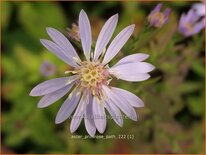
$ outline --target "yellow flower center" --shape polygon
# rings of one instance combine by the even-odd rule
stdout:
[[[90,89],[93,95],[97,95],[102,86],[102,84],[107,84],[107,81],[109,74],[107,70],[103,65],[98,62],[90,62],[84,61],[83,63],[82,61],[81,67],[76,70],[75,70],[79,76],[80,86],[84,89]]]

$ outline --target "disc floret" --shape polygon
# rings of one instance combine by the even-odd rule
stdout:
[[[109,75],[109,71],[108,73],[107,68],[98,61],[96,62],[83,61],[81,64],[81,67],[76,70],[77,75],[78,73],[79,82],[81,83],[79,83],[82,89],[87,89],[91,91],[93,95],[98,95],[100,90],[101,89],[103,84],[107,84],[108,79]]]

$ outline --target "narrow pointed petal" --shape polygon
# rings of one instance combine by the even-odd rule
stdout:
[[[65,62],[65,63],[69,64],[69,65],[74,67],[78,67],[78,66],[71,58],[66,56],[65,53],[64,49],[61,48],[57,45],[51,41],[45,39],[41,39],[40,41],[43,45],[44,47],[48,49],[48,50],[54,54],[59,58]]]
[[[116,14],[109,18],[102,28],[97,40],[95,49],[94,54],[94,60],[97,60],[99,56],[100,56],[102,52],[106,47],[113,34],[117,24],[118,20],[118,14]]]
[[[84,115],[84,119],[85,127],[90,136],[94,137],[95,133],[96,133],[96,129],[94,121],[93,111],[92,102],[93,104],[93,100],[90,94],[90,97],[88,105],[86,105],[86,107]]]
[[[80,35],[82,46],[84,53],[85,56],[88,61],[90,59],[90,55],[92,40],[91,28],[89,20],[87,15],[84,10],[81,10],[79,17],[79,27]]]
[[[156,6],[151,12],[149,15],[153,14],[157,12],[160,12],[161,9],[163,4],[161,3],[160,3],[157,5]]]
[[[137,121],[137,117],[136,113],[134,109],[128,102],[125,98],[116,93],[111,90],[106,86],[103,86],[103,89],[106,94],[107,95],[109,99],[111,99],[116,106],[122,111],[131,119],[135,121]]]
[[[122,115],[120,111],[110,99],[109,101],[105,102],[105,107],[110,114],[114,121],[121,127],[123,126],[123,124]]]
[[[57,30],[53,28],[48,28],[50,27],[46,28],[47,32],[52,39],[58,46],[63,48],[64,50],[65,48],[65,54],[66,56],[71,58],[72,60],[75,56],[75,58],[80,60],[80,59],[71,43],[69,41],[62,33]]]
[[[139,54],[135,54],[129,55],[123,58],[114,65],[114,66],[121,65],[126,63],[139,62],[146,60],[149,56],[148,54],[138,53]]]
[[[109,69],[110,74],[111,73],[115,73],[113,74],[118,75],[124,74],[123,75],[127,74],[125,75],[131,74],[131,75],[139,73],[147,73],[151,71],[155,68],[154,66],[148,63],[144,62],[138,62],[136,63],[128,63],[116,66],[113,67]]]
[[[99,103],[101,102],[96,98],[98,97],[94,97],[93,100],[93,109],[94,119],[95,125],[97,129],[100,133],[103,133],[105,131],[106,127],[106,116],[103,103]]]
[[[73,80],[77,77],[75,76],[70,76],[72,77],[68,77],[56,78],[51,80],[45,81],[39,84],[31,90],[30,94],[28,95],[33,96],[40,96],[48,94],[56,91],[66,86],[67,84],[68,86],[68,82]]]
[[[134,94],[130,92],[123,89],[118,88],[114,87],[110,88],[116,93],[120,95],[128,101],[128,103],[134,107],[144,107],[144,104],[142,100]]]
[[[193,29],[193,34],[196,34],[200,32],[205,26],[205,19],[203,19],[197,23],[196,24]]]
[[[144,74],[137,73],[133,74],[127,74],[113,75],[118,79],[125,80],[126,81],[135,82],[144,81],[150,78],[150,75],[148,74]]]
[[[114,39],[111,43],[107,50],[104,58],[102,63],[105,64],[109,63],[117,54],[121,49],[129,38],[133,32],[134,30],[135,25],[133,25],[135,24],[131,25],[123,29]]]
[[[61,89],[46,95],[39,101],[38,106],[39,108],[43,108],[48,106],[52,104],[58,100],[70,91],[71,87],[72,88],[74,84],[74,82],[65,87],[61,88]]]
[[[79,101],[80,95],[81,95],[78,91],[77,89],[76,91],[75,91],[70,94],[71,96],[68,97],[63,104],[59,110],[56,117],[55,122],[57,124],[62,123],[64,121],[69,117],[76,107]]]
[[[86,106],[89,102],[89,95],[85,96],[82,96],[82,97],[76,110],[72,118],[70,128],[71,133],[74,133],[78,128],[80,124],[83,117],[83,116],[85,109]]]

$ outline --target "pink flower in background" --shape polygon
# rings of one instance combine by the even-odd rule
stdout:
[[[67,28],[67,33],[70,38],[76,40],[74,41],[80,42],[79,26],[77,24],[73,23],[71,28]]]
[[[49,76],[55,74],[56,70],[56,69],[55,65],[48,61],[45,61],[41,64],[40,71],[41,72],[43,76]]]
[[[186,14],[182,14],[181,19],[180,17],[179,25],[178,29],[180,33],[187,37],[194,35],[200,32],[205,26],[205,18],[203,18],[196,14],[196,12],[192,9]]]
[[[143,61],[148,58],[148,54],[133,54],[123,58],[113,66],[109,67],[108,63],[116,56],[132,34],[135,26],[133,25],[128,26],[121,31],[112,41],[108,46],[108,44],[113,34],[117,24],[118,18],[118,14],[114,15],[108,19],[102,28],[98,37],[94,50],[91,49],[92,41],[92,37],[90,23],[86,13],[82,9],[79,15],[79,32],[83,51],[85,56],[85,60],[81,60],[72,45],[66,37],[58,31],[52,28],[47,28],[47,32],[53,41],[41,39],[41,43],[50,51],[66,63],[75,69],[65,72],[73,74],[72,76],[58,78],[46,81],[33,88],[30,94],[32,96],[43,96],[39,102],[38,107],[42,108],[50,105],[65,95],[69,94],[68,98],[64,102],[58,112],[56,118],[55,123],[60,123],[66,120],[74,112],[71,122],[70,129],[72,133],[76,131],[83,118],[87,132],[92,136],[96,134],[96,129],[102,134],[106,128],[106,118],[105,109],[109,112],[113,119],[121,127],[123,123],[121,111],[127,115],[132,120],[137,121],[137,116],[134,107],[143,107],[144,104],[140,98],[133,94],[125,90],[118,88],[109,86],[111,79],[115,78],[133,82],[146,80],[151,76],[147,73],[154,69],[154,66]]]
[[[171,10],[170,8],[166,8],[164,12],[160,12],[161,8],[162,8],[162,4],[160,2],[151,12],[148,17],[148,21],[150,25],[151,26],[155,27],[160,28],[169,21],[169,17]]]

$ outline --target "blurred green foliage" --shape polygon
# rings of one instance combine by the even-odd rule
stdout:
[[[204,99],[205,95],[204,84],[204,58],[205,56],[204,45],[205,40],[203,32],[195,36],[188,38],[178,35],[177,28],[178,20],[182,12],[187,12],[193,3],[191,2],[165,2],[164,5],[172,8],[171,20],[162,29],[154,29],[142,34],[141,32],[144,28],[144,24],[147,20],[147,15],[156,4],[151,2],[2,2],[2,9],[1,13],[2,19],[2,68],[1,72],[2,78],[2,149],[3,153],[53,153],[204,153]],[[91,20],[93,32],[94,40],[98,34],[103,22],[110,16],[116,13],[120,13],[120,18],[115,35],[123,28],[131,23],[136,23],[135,35],[128,42],[112,63],[116,62],[122,57],[136,52],[147,53],[150,55],[148,61],[155,65],[156,69],[152,73],[152,78],[144,82],[138,83],[131,83],[119,80],[113,80],[111,84],[126,89],[134,93],[141,98],[145,103],[145,108],[135,110],[139,113],[139,122],[134,122],[128,119],[124,119],[124,125],[121,129],[111,120],[107,120],[107,131],[102,135],[116,135],[133,135],[135,139],[73,139],[69,129],[70,120],[56,126],[54,122],[56,114],[64,99],[62,99],[49,107],[44,109],[37,109],[37,105],[39,98],[30,97],[29,92],[35,85],[43,81],[57,77],[64,76],[64,71],[70,67],[68,66],[40,45],[39,38],[47,38],[45,27],[55,27],[66,35],[66,28],[71,26],[72,22],[77,22],[78,14],[81,9],[85,9]],[[43,76],[40,72],[41,65],[45,60],[53,63],[57,68],[56,74],[47,77]],[[86,135],[85,129],[82,122],[81,126],[75,134]]]

